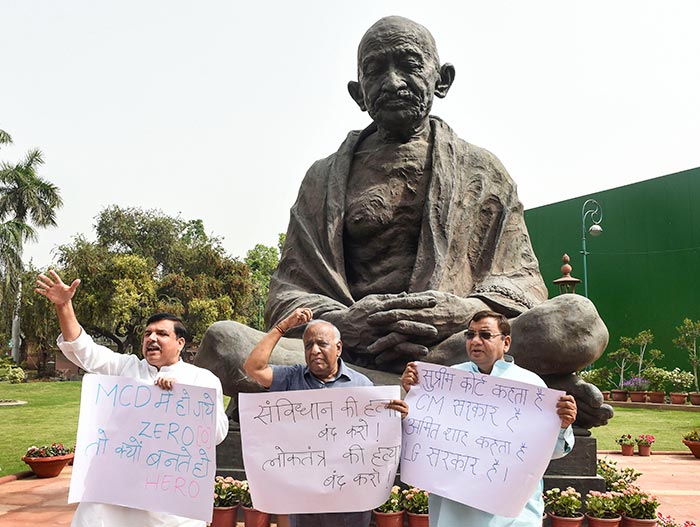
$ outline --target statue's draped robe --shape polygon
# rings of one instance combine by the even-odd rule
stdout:
[[[417,253],[407,293],[435,290],[466,297],[478,297],[495,310],[509,316],[515,316],[546,299],[547,294],[524,222],[522,205],[518,199],[515,185],[498,159],[489,152],[459,139],[449,126],[437,117],[431,117],[432,173],[425,202]],[[315,318],[323,318],[324,313],[348,307],[358,300],[351,295],[345,272],[343,240],[346,188],[355,149],[377,127],[373,125],[363,131],[352,131],[335,154],[314,163],[305,176],[291,214],[287,235],[279,266],[272,278],[265,313],[266,325],[270,327],[299,307],[312,308]]]

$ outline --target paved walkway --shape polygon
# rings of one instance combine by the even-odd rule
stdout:
[[[652,455],[647,457],[637,456],[622,456],[618,450],[612,453],[599,452],[598,457],[606,457],[617,462],[619,468],[631,467],[643,474],[635,483],[645,491],[658,497],[661,504],[658,511],[666,515],[672,515],[681,524],[686,520],[691,520],[700,526],[700,459],[695,458],[690,452],[677,452],[657,453],[652,451]]]
[[[660,512],[674,516],[678,521],[691,520],[700,525],[700,460],[687,453],[654,453],[649,457],[632,456],[626,457],[617,452],[600,452],[599,457],[606,456],[618,462],[620,468],[629,466],[644,474],[636,481],[640,487],[649,492],[658,496],[661,503]],[[33,476],[21,477],[8,476],[0,479],[0,526],[7,527],[41,526],[52,527],[69,525],[76,505],[66,503],[72,467],[66,467],[59,477],[54,478],[40,479]],[[18,476],[27,476],[26,472]]]

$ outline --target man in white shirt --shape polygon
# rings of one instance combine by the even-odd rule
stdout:
[[[220,443],[227,436],[229,423],[223,407],[223,393],[219,379],[209,371],[181,361],[180,355],[185,343],[186,329],[180,318],[168,313],[158,313],[148,319],[142,345],[143,360],[134,355],[120,354],[95,343],[79,324],[72,306],[72,299],[80,282],[78,278],[68,287],[53,269],[48,276],[39,274],[35,291],[52,301],[55,305],[61,332],[57,342],[60,349],[70,361],[91,373],[132,377],[153,382],[162,389],[170,390],[175,382],[215,389],[217,394],[216,411],[216,444]],[[205,522],[160,512],[155,512],[108,504],[84,502],[79,504],[71,525],[75,527],[123,527],[127,526],[190,527],[205,527]]]
[[[457,369],[481,373],[528,383],[546,388],[544,381],[534,373],[516,365],[507,353],[511,343],[510,328],[509,322],[502,314],[491,311],[480,311],[473,316],[466,332],[466,349],[469,362],[453,365]],[[470,525],[482,527],[541,527],[544,505],[542,497],[543,484],[540,480],[540,484],[528,501],[518,517],[514,518],[495,515],[432,493],[429,498],[430,527],[452,527],[456,525]],[[563,395],[557,403],[557,414],[561,422],[561,427],[551,459],[559,458],[569,453],[573,447],[575,440],[571,426],[576,419],[577,409],[574,397],[570,395]],[[409,362],[401,378],[402,385],[407,392],[419,381],[415,363]]]

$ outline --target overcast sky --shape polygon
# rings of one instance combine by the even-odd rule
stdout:
[[[441,61],[454,64],[457,77],[446,99],[436,101],[432,112],[446,120],[463,139],[494,152],[518,184],[520,199],[530,208],[700,166],[700,2],[667,0],[509,1],[366,1],[344,2],[303,0],[271,2],[155,0],[0,0],[0,77],[0,127],[11,134],[16,145],[0,149],[0,160],[17,162],[31,146],[42,149],[46,163],[39,173],[60,187],[65,204],[58,214],[58,228],[40,231],[40,242],[27,246],[25,255],[41,267],[52,262],[52,249],[80,232],[94,240],[92,226],[99,211],[112,204],[158,209],[187,220],[201,218],[208,232],[222,237],[225,249],[241,259],[256,243],[276,245],[278,233],[286,231],[288,214],[303,176],[313,161],[333,153],[351,129],[363,128],[370,122],[347,94],[346,81],[356,79],[356,47],[365,30],[380,17],[393,14],[409,17],[425,25],[436,38]]]

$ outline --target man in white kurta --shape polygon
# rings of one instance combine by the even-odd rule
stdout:
[[[506,355],[511,343],[509,322],[503,315],[490,311],[480,311],[473,316],[466,332],[466,348],[469,361],[453,367],[463,370],[477,372],[545,387],[544,381],[537,375],[514,364],[512,357]],[[472,525],[482,527],[541,527],[544,508],[542,496],[542,481],[516,519],[489,513],[434,494],[429,495],[429,521],[431,527],[453,527],[459,525]],[[574,437],[571,425],[576,420],[577,410],[575,399],[570,395],[563,395],[557,403],[557,413],[561,421],[561,426],[553,453],[552,459],[564,456],[574,447]],[[407,392],[419,380],[415,363],[409,363],[402,376],[402,385]]]
[[[216,443],[223,441],[228,431],[228,419],[224,411],[222,386],[218,378],[209,371],[181,361],[180,355],[185,343],[186,330],[181,320],[173,315],[165,313],[157,314],[148,319],[142,346],[143,360],[133,355],[122,355],[95,343],[79,324],[73,309],[72,299],[81,280],[75,280],[70,286],[65,285],[55,271],[50,271],[50,277],[42,274],[38,276],[36,292],[46,297],[54,303],[62,333],[57,342],[60,349],[69,360],[90,373],[131,377],[151,381],[162,389],[171,390],[174,382],[216,389]],[[154,512],[109,504],[81,502],[72,520],[72,527],[124,527],[128,526],[151,527],[205,527],[205,522],[161,512]]]

